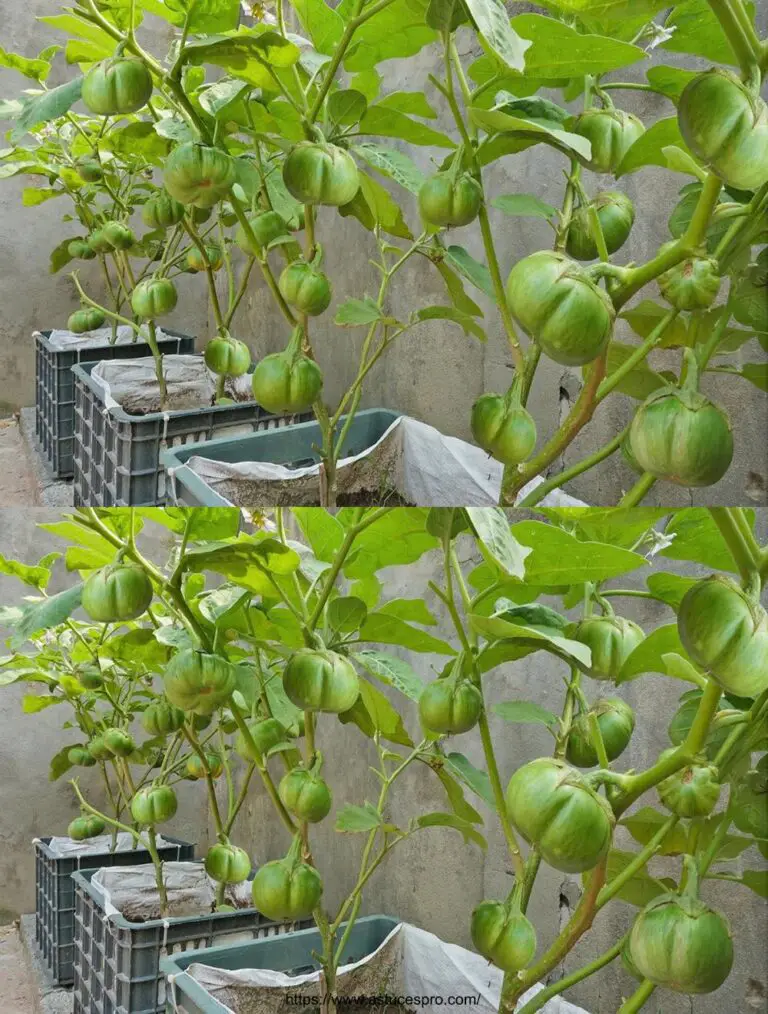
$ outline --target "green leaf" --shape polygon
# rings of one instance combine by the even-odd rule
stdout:
[[[491,710],[506,721],[522,724],[540,724],[552,729],[559,721],[557,716],[533,702],[525,701],[505,701],[492,706]]]
[[[456,308],[462,312],[482,317],[483,315],[481,308],[471,299],[467,295],[461,280],[453,269],[443,260],[439,260],[434,264],[445,284],[449,295]]]
[[[629,549],[647,532],[670,512],[666,508],[609,508],[565,507],[541,509],[541,513],[570,530],[575,526],[587,539],[594,542],[607,543]]]
[[[680,133],[676,116],[659,120],[648,128],[627,151],[615,172],[617,178],[649,165],[669,166],[663,150],[669,146],[674,146],[681,150],[691,158],[693,158]]]
[[[693,561],[707,567],[732,572],[738,572],[732,556],[722,536],[709,511],[705,508],[689,508],[677,510],[672,514],[665,530],[665,534],[673,539],[672,543],[661,551],[661,555],[672,559]],[[754,511],[748,509],[746,512],[750,525],[754,526]]]
[[[367,173],[359,172],[360,187],[355,198],[350,202],[339,209],[342,217],[354,216],[371,232],[378,225],[382,230],[394,236],[410,239],[412,235],[403,217],[401,210],[387,190]]]
[[[466,800],[462,787],[445,766],[434,770],[444,789],[454,813],[463,820],[473,823],[483,823],[483,818]]]
[[[493,52],[507,68],[521,72],[527,69],[526,51],[530,48],[531,43],[520,37],[510,21],[503,0],[465,0],[466,5],[482,38]]]
[[[407,115],[413,115],[428,119],[437,119],[438,115],[427,99],[423,92],[417,91],[396,91],[390,93],[381,99],[378,104],[381,107],[391,108]]]
[[[427,626],[437,626],[437,621],[422,599],[407,599],[399,598],[390,600],[380,607],[380,612],[395,616],[408,622],[416,623]]]
[[[418,145],[446,148],[456,148],[455,142],[448,136],[412,119],[396,109],[379,104],[369,106],[359,124],[359,132],[363,134],[392,137]]]
[[[623,312],[620,316],[629,323],[632,330],[642,338],[646,339],[652,331],[669,312],[669,308],[649,299],[644,299],[634,307]],[[683,314],[679,314],[667,327],[660,347],[683,347],[692,344],[687,321]]]
[[[65,191],[48,188],[24,188],[22,195],[22,205],[25,207],[33,207],[38,206],[52,199],[66,195]]]
[[[522,14],[512,19],[511,24],[514,31],[531,45],[525,56],[525,74],[527,78],[540,79],[565,79],[575,77],[582,77],[586,74],[599,75],[631,65],[647,58],[645,51],[640,47],[603,35],[583,33],[563,22],[538,14]]]
[[[136,515],[161,525],[180,535],[187,531],[187,540],[193,542],[199,541],[222,540],[236,537],[240,531],[241,517],[239,509],[222,507],[206,508],[181,508],[177,507],[157,508],[133,508]]]
[[[175,141],[179,143],[183,143],[197,140],[197,134],[189,124],[180,116],[172,115],[163,117],[158,121],[153,123],[153,127],[156,133],[163,139]]]
[[[294,507],[291,511],[318,560],[332,562],[335,554],[343,542],[344,530],[335,517],[326,511],[313,508],[306,508]]]
[[[545,585],[567,585],[589,581],[604,581],[647,565],[646,559],[641,555],[622,548],[601,543],[581,541],[571,534],[551,525],[536,521],[525,521],[512,525],[511,532],[518,542],[532,550],[525,563],[525,578],[527,583]]]
[[[672,30],[671,36],[662,43],[664,49],[698,56],[712,62],[739,65],[720,23],[707,0],[689,0],[689,2],[675,5],[664,24],[665,28]],[[754,4],[747,1],[744,5],[746,16],[754,23]]]
[[[369,325],[384,318],[382,311],[373,299],[367,296],[362,299],[349,299],[338,307],[334,321],[337,325],[355,327]]]
[[[531,627],[547,634],[563,634],[570,624],[568,619],[547,606],[538,603],[518,605],[511,605],[503,598],[497,601],[496,614],[513,623]]]
[[[71,613],[75,611],[80,604],[83,584],[78,584],[51,597],[23,607],[21,618],[15,626],[16,636],[12,639],[14,643],[20,643],[27,639],[37,632],[57,626],[69,617]]]
[[[557,209],[531,194],[512,194],[499,196],[491,201],[492,205],[508,215],[518,217],[534,217],[548,220],[553,218],[558,214]]]
[[[554,634],[510,622],[500,616],[490,617],[471,614],[468,618],[471,626],[489,640],[518,643],[527,649],[519,654],[513,653],[513,657],[522,657],[535,651],[546,650],[586,671],[591,661],[591,653],[589,648],[579,642]],[[489,670],[488,659],[484,658],[480,664],[484,671]]]
[[[495,298],[493,286],[488,268],[483,264],[477,261],[462,247],[452,245],[445,250],[445,261],[470,283],[492,299]]]
[[[408,155],[402,152],[369,142],[361,142],[351,147],[351,151],[373,168],[402,186],[416,196],[425,181],[425,176]]]
[[[195,643],[186,628],[177,627],[172,625],[167,625],[159,628],[154,631],[155,639],[162,645],[180,650],[195,647]]]
[[[382,817],[376,808],[371,804],[366,802],[363,806],[349,805],[344,806],[339,812],[336,819],[335,830],[341,832],[366,832],[379,828],[382,824]]]
[[[568,14],[575,15],[581,18],[587,17],[598,21],[619,23],[628,19],[640,18],[644,20],[650,20],[658,13],[668,7],[669,3],[662,0],[547,0],[546,6],[551,7]]]
[[[538,143],[545,143],[557,149],[570,157],[575,156],[586,162],[591,156],[591,144],[585,138],[552,125],[549,121],[536,122],[506,113],[503,108],[486,110],[473,105],[470,109],[470,117],[478,126],[490,133],[496,132],[513,135],[513,138],[520,138],[525,142],[523,148]]]
[[[342,724],[355,723],[365,735],[372,739],[376,733],[391,742],[406,746],[413,746],[412,741],[404,727],[401,716],[378,689],[365,680],[360,680],[360,695],[354,707],[339,716]]]
[[[674,881],[668,878],[659,880],[653,877],[645,869],[641,869],[628,880],[614,897],[638,907],[643,907],[659,895],[674,889]],[[625,870],[627,866],[637,858],[637,854],[618,850],[610,849],[608,856],[606,871],[606,879],[607,885]],[[585,883],[588,874],[582,874]]]
[[[342,596],[332,600],[327,607],[327,618],[329,627],[333,630],[343,634],[351,633],[358,630],[364,623],[367,615],[367,608],[365,602],[355,596]]]
[[[420,653],[432,652],[447,655],[456,655],[455,649],[445,641],[414,627],[397,617],[381,612],[373,612],[368,614],[365,622],[359,630],[359,641],[386,644],[395,644]]]
[[[463,754],[456,752],[452,752],[445,757],[445,766],[451,774],[464,784],[495,811],[496,807],[495,800],[489,778],[486,772],[476,768]]]
[[[646,582],[648,589],[652,594],[666,602],[676,610],[679,606],[685,593],[696,583],[695,579],[682,577],[682,576],[664,572],[650,575]]]
[[[412,701],[418,701],[423,689],[422,681],[409,664],[404,660],[377,650],[362,650],[350,656],[371,675],[398,690]]]
[[[51,706],[67,702],[65,697],[57,697],[52,695],[42,696],[28,694],[23,696],[22,701],[22,711],[26,714],[33,714],[41,712]]]
[[[706,684],[706,680],[690,662],[689,660],[674,652],[662,654],[662,661],[667,675],[674,678],[693,683],[703,689]]]
[[[73,766],[68,756],[69,751],[77,744],[68,744],[55,754],[50,761],[48,779],[52,782],[57,780]]]
[[[467,514],[476,534],[481,552],[485,558],[496,563],[507,576],[523,579],[526,573],[526,560],[531,550],[526,550],[513,535],[504,510],[500,508],[467,508]]]
[[[248,605],[251,596],[250,592],[234,585],[225,584],[206,594],[199,599],[199,609],[204,618],[215,625],[226,627],[228,619],[243,607]]]
[[[650,68],[646,74],[648,83],[674,101],[676,101],[688,83],[697,76],[698,72],[663,65]]]
[[[631,815],[623,818],[620,822],[629,832],[633,839],[642,845],[647,845],[668,819],[670,815],[657,811],[650,807],[644,807]],[[688,850],[688,838],[687,833],[683,825],[678,823],[665,837],[659,851],[659,855],[676,855],[685,854]]]
[[[292,7],[296,14],[304,31],[309,37],[315,49],[320,53],[331,56],[344,31],[344,22],[338,13],[322,0],[292,0]]]
[[[664,655],[671,653],[685,656],[685,650],[680,641],[676,623],[657,628],[646,636],[645,640],[631,653],[624,663],[616,680],[617,684],[625,683],[647,673],[653,672],[667,675],[667,667],[664,661]]]
[[[614,390],[639,400],[645,400],[652,392],[665,385],[666,380],[648,366],[647,360],[642,360],[619,381]],[[637,350],[636,346],[627,345],[613,340],[608,347],[606,370],[606,375],[609,379]],[[589,367],[584,366],[582,375],[586,376]]]
[[[141,667],[146,667],[153,670],[159,670],[167,663],[170,653],[168,647],[156,638],[154,629],[148,628],[137,628],[115,637],[111,637],[99,650],[100,658],[110,658],[124,666],[132,668]]]
[[[24,76],[39,82],[46,80],[51,68],[50,61],[39,59],[30,59],[15,53],[9,52],[0,46],[0,67],[6,68],[17,71]]]
[[[193,65],[212,64],[222,67],[232,76],[243,80],[255,87],[276,91],[275,71],[295,65],[299,61],[300,52],[299,47],[273,30],[254,36],[239,35],[235,37],[219,36],[210,36],[188,42],[185,48],[185,59]]]
[[[768,898],[768,870],[745,870],[742,875],[739,881],[762,898]]]
[[[40,565],[30,566],[20,562],[6,557],[0,554],[0,573],[16,578],[25,584],[38,589],[47,587],[52,572],[46,567]]]
[[[188,16],[189,30],[195,34],[206,34],[236,30],[239,24],[240,6],[238,0],[163,0],[162,4],[156,0],[138,0],[138,6],[150,13],[158,15],[176,26],[182,26]]]
[[[446,306],[429,306],[413,312],[412,317],[419,321],[432,320],[447,320],[457,324],[461,327],[465,335],[472,335],[484,343],[488,338],[474,317],[460,311],[454,307]]]
[[[78,77],[66,83],[36,96],[26,102],[17,120],[11,135],[12,139],[20,137],[30,129],[42,123],[57,119],[62,116],[79,100],[83,81],[83,77]]]
[[[171,148],[170,142],[158,134],[153,122],[140,121],[128,124],[127,126],[114,130],[101,142],[102,146],[118,155],[129,157],[140,155],[159,166],[164,161]]]
[[[345,575],[350,578],[366,578],[382,567],[413,563],[428,551],[438,546],[438,540],[426,531],[427,508],[399,508],[381,516],[360,534],[356,538],[344,568]]]
[[[670,170],[678,172],[686,175],[691,175],[702,181],[706,178],[706,172],[689,153],[674,145],[670,145],[662,148],[662,152],[667,166]]]
[[[328,114],[331,121],[336,124],[344,126],[350,126],[357,123],[365,114],[368,103],[363,94],[353,89],[343,89],[332,93],[328,100]]]
[[[418,828],[439,827],[448,827],[459,831],[466,843],[473,842],[483,849],[487,849],[487,843],[485,839],[471,823],[459,817],[454,813],[446,813],[434,812],[416,817],[415,824]]]

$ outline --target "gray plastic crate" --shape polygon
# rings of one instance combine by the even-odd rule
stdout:
[[[103,345],[62,350],[51,346],[50,331],[43,331],[36,336],[36,438],[56,478],[69,478],[73,476],[74,431],[75,427],[73,366],[82,362],[98,361],[142,357],[152,354],[146,342],[110,345],[106,340]],[[158,339],[161,349],[165,354],[194,353],[195,337],[166,331],[167,337]]]
[[[192,963],[203,963],[212,967],[234,970],[243,969],[267,969],[294,975],[301,975],[318,969],[319,965],[311,952],[322,952],[322,943],[318,929],[305,929],[281,938],[260,940],[246,944],[217,947],[207,951],[192,951],[162,959],[161,968],[169,979],[167,1014],[230,1014],[229,1009],[214,998],[205,988],[185,972]],[[341,955],[341,965],[359,961],[375,951],[400,921],[382,914],[357,919]],[[347,925],[341,925],[339,937]]]
[[[253,908],[238,911],[197,916],[150,920],[134,924],[118,914],[106,917],[102,891],[90,881],[95,871],[90,870],[72,875],[75,889],[75,958],[74,963],[73,1014],[161,1014],[166,1008],[166,983],[160,960],[171,953],[205,949],[228,942],[237,943],[290,932],[294,926],[270,922]]]
[[[297,468],[316,464],[320,459],[316,449],[322,444],[322,435],[317,421],[299,423],[280,430],[233,438],[219,438],[204,444],[192,444],[168,449],[160,456],[169,478],[170,495],[166,503],[173,505],[202,506],[233,506],[213,489],[185,464],[193,456],[200,455],[212,460],[228,462],[265,461]],[[342,457],[358,455],[375,444],[401,414],[383,409],[369,409],[357,413],[343,444]],[[338,426],[343,427],[346,417],[342,417]]]
[[[35,841],[36,875],[36,909],[35,930],[36,942],[55,982],[65,986],[73,981],[74,927],[75,893],[72,874],[79,870],[142,864],[152,861],[148,852],[142,849],[95,853],[77,856],[61,857],[52,852],[49,846],[51,838],[45,837]],[[166,860],[190,860],[194,858],[195,845],[166,836],[169,845],[159,847],[160,856]]]
[[[165,472],[160,460],[164,448],[208,441],[219,435],[236,432],[244,435],[288,425],[311,414],[298,417],[275,417],[253,402],[176,411],[151,413],[141,416],[128,414],[119,407],[105,407],[101,388],[90,376],[94,363],[73,366],[75,400],[74,506],[161,506],[166,503]]]

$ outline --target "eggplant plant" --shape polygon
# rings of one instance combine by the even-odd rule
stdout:
[[[45,529],[69,542],[65,561],[83,580],[58,596],[44,596],[50,559],[33,568],[7,560],[3,568],[29,582],[41,595],[2,618],[13,627],[16,653],[2,662],[3,682],[50,679],[66,663],[18,651],[29,635],[47,644],[75,631],[73,664],[118,664],[133,676],[131,698],[115,698],[151,738],[136,748],[156,758],[143,780],[121,783],[130,818],[101,813],[74,783],[83,808],[83,833],[92,820],[138,832],[152,852],[155,832],[174,816],[183,779],[205,780],[216,839],[204,860],[222,906],[226,886],[250,877],[253,906],[274,922],[313,919],[321,932],[325,1007],[332,1009],[339,960],[363,904],[366,887],[398,845],[433,827],[459,831],[474,860],[498,821],[510,868],[508,889],[469,908],[460,889],[454,903],[477,951],[504,974],[499,1009],[530,1014],[618,959],[626,970],[616,1008],[623,1014],[641,1010],[656,989],[692,994],[713,992],[727,980],[739,944],[727,919],[707,898],[713,880],[765,897],[765,871],[732,862],[753,846],[768,858],[766,751],[768,744],[768,615],[760,598],[768,572],[768,547],[760,544],[752,512],[740,509],[555,509],[522,518],[499,508],[280,509],[251,517],[246,531],[236,509],[84,508]],[[631,765],[640,738],[659,733],[639,723],[626,696],[627,685],[652,674],[684,685],[677,707],[655,716],[669,743],[646,768]],[[551,940],[531,920],[530,904],[542,865],[581,877],[582,893]],[[623,903],[623,931],[605,952],[589,960],[519,1004],[532,985],[547,980],[589,933],[600,910]],[[255,796],[267,803],[283,836],[275,857],[253,870],[246,827],[237,814]],[[333,820],[336,833],[362,836],[357,861],[346,884],[328,883],[324,822]],[[344,767],[373,760],[375,799],[349,799],[333,778],[342,750]],[[538,701],[520,699],[513,665],[543,651],[550,680]],[[509,753],[510,725],[535,725],[552,746],[528,757]],[[142,529],[161,524],[173,543],[162,565],[142,551]],[[388,597],[386,567],[413,567],[408,584],[423,593],[414,599]],[[639,597],[669,611],[659,627],[646,630],[626,615]],[[417,813],[397,820],[404,794],[401,775],[421,771]],[[135,724],[96,730],[105,750],[126,752]],[[489,682],[501,672],[511,697],[490,705]],[[437,656],[436,678],[424,679],[417,657]],[[443,808],[421,813],[421,801],[435,792]],[[71,616],[81,604],[95,622],[86,626]],[[550,711],[554,686],[562,685],[561,712]],[[340,724],[355,730],[355,747],[339,738]],[[160,896],[164,889],[162,867],[154,852]],[[332,911],[324,887],[343,899]]]
[[[285,323],[284,351],[256,350],[252,394],[269,412],[292,414],[313,410],[322,431],[322,506],[335,506],[338,458],[375,367],[403,335],[427,321],[445,321],[482,342],[499,323],[514,372],[506,391],[485,392],[472,408],[471,429],[476,443],[504,465],[500,502],[513,505],[532,478],[547,477],[521,500],[526,507],[622,450],[634,476],[621,504],[637,505],[658,481],[697,489],[720,482],[732,462],[734,438],[727,414],[708,394],[708,381],[726,376],[765,388],[765,363],[742,361],[767,340],[765,240],[768,193],[768,108],[759,92],[768,59],[746,0],[709,0],[694,19],[682,4],[553,1],[546,11],[509,17],[498,0],[391,0],[278,4],[274,12],[228,0],[206,4],[80,0],[63,13],[40,19],[68,36],[65,55],[82,73],[54,90],[45,83],[52,53],[11,63],[40,83],[39,93],[6,107],[17,142],[30,128],[78,118],[70,110],[81,101],[98,129],[71,137],[92,163],[116,149],[153,168],[161,193],[145,196],[146,222],[172,232],[159,266],[132,288],[136,317],[152,322],[176,305],[168,272],[178,240],[191,244],[182,262],[206,276],[215,325],[205,361],[222,378],[244,374],[251,356],[233,318],[259,279]],[[685,182],[656,254],[640,265],[622,256],[640,208],[617,186],[648,165],[684,176]],[[516,155],[542,143],[563,158],[564,190],[560,208],[529,193],[493,194],[488,179],[500,163],[513,174]],[[569,412],[544,442],[527,407],[542,356],[582,372],[582,387]],[[376,295],[347,292],[347,277],[331,278],[326,253],[337,244],[339,215],[359,222],[378,278]],[[635,400],[634,418],[593,453],[558,472],[556,464],[609,396]],[[497,247],[510,216],[545,219],[554,230],[552,249],[532,250],[513,264],[502,264]],[[351,348],[353,379],[332,405],[323,387],[323,365],[333,291],[335,328],[360,329],[361,340],[329,331]],[[392,313],[398,279],[420,261],[439,274],[444,302]],[[390,90],[387,60],[421,57],[430,43],[440,55],[423,91]],[[650,124],[615,102],[633,92],[651,92],[670,104],[668,114]],[[667,51],[720,61],[704,71],[664,64]],[[153,53],[151,27],[175,33],[168,55]],[[195,220],[212,212],[231,230],[201,232]],[[10,150],[6,173],[39,171]],[[436,171],[425,175],[414,157],[419,147],[431,152]],[[475,235],[483,249],[479,259],[456,240]],[[624,80],[626,67],[647,67],[645,80]],[[452,124],[450,135],[430,125],[442,112]],[[246,256],[237,274],[229,255],[235,246]],[[84,304],[98,314],[106,309],[83,293]],[[490,303],[490,321],[477,301]]]

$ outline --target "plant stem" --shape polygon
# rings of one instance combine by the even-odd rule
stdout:
[[[728,548],[741,576],[744,581],[749,580],[755,572],[757,563],[749,546],[743,536],[739,524],[734,515],[734,508],[709,508],[709,513],[716,524]]]
[[[608,903],[637,872],[644,867],[656,853],[666,837],[676,825],[679,819],[676,815],[671,815],[629,865],[602,889],[597,897],[596,906],[598,910]]]
[[[679,310],[673,309],[668,311],[665,315],[653,329],[645,340],[625,361],[622,365],[602,382],[596,394],[596,401],[600,402],[641,362],[645,359],[654,348],[659,344],[667,329],[679,314]]]
[[[653,992],[656,987],[648,980],[644,980],[633,995],[619,1009],[618,1014],[635,1014],[635,1012],[640,1011]]]
[[[538,503],[551,491],[556,488],[561,487],[566,483],[612,455],[620,448],[623,441],[628,435],[631,424],[629,424],[607,444],[591,455],[574,464],[573,466],[551,476],[534,489],[516,505],[520,508],[533,506]]]
[[[163,876],[162,861],[157,850],[156,841],[156,833],[154,827],[150,826],[147,830],[147,850],[150,854],[155,871],[155,877],[160,903],[161,916],[164,918],[168,916],[168,898]]]
[[[759,41],[742,7],[743,18],[738,16],[734,11],[734,6],[727,0],[708,0],[709,5],[718,21],[737,59],[745,80],[751,75],[760,58]],[[736,0],[736,6],[741,7],[741,0]],[[749,35],[745,30],[748,25],[750,30]]]
[[[265,763],[256,763],[260,776],[269,796],[279,816],[286,828],[293,837],[297,832],[297,828],[280,799],[273,781]],[[232,707],[232,714],[236,722],[246,744],[249,748],[252,756],[259,756],[251,732],[237,707]]]
[[[165,410],[168,395],[166,382],[163,369],[163,358],[157,340],[156,326],[154,321],[150,320],[147,323],[147,341],[151,350],[155,366],[155,371],[160,397],[161,408]]]
[[[632,507],[637,506],[656,483],[656,478],[649,473],[643,473],[632,488],[622,497],[619,506],[626,507]]]
[[[600,970],[618,957],[629,936],[628,932],[622,937],[608,950],[588,964],[568,975],[561,978],[542,990],[520,1010],[518,1014],[535,1014],[546,1004],[548,1000],[562,993],[567,989]]]

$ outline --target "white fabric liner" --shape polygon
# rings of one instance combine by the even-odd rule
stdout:
[[[374,952],[361,960],[338,969],[336,995],[346,997],[380,997],[384,996],[443,997],[444,1004],[424,1005],[427,1010],[432,1006],[455,1006],[448,1002],[450,997],[478,997],[478,1002],[463,1005],[476,1014],[494,1014],[498,1010],[503,973],[479,955],[460,946],[445,942],[433,934],[406,923],[400,923]],[[295,976],[266,969],[229,970],[194,962],[186,972],[232,1014],[287,1014],[298,1005],[296,997],[319,997],[324,991],[319,971]],[[555,996],[542,1007],[543,1014],[587,1014],[585,1010]],[[173,1011],[181,1011],[173,977],[169,977],[169,992]],[[519,1000],[518,1009],[545,987],[537,983]]]
[[[107,344],[126,345],[147,341],[148,333],[144,329],[140,339],[132,328],[126,325],[118,325],[116,341],[112,342],[112,327],[104,327],[80,334],[76,334],[66,329],[53,329],[47,339],[53,347],[59,351],[89,349]],[[157,340],[173,340],[175,336],[168,335],[157,327]],[[34,332],[33,337],[42,336],[39,332]]]
[[[127,414],[138,415],[161,412],[159,392],[153,356],[134,359],[108,360],[97,363],[90,375],[102,391],[106,408],[121,407]],[[206,365],[201,355],[163,355],[162,362],[168,397],[164,412],[213,406],[216,396],[216,376]],[[239,402],[253,401],[250,376],[247,374],[236,378],[226,378],[225,395]]]
[[[155,879],[155,866],[151,863],[137,866],[108,867],[97,870],[90,881],[103,891],[105,913],[107,917],[120,914],[129,921],[146,921],[161,918],[159,897]],[[183,862],[169,861],[162,864],[163,877],[168,897],[168,918],[211,914],[215,906],[216,882],[210,878],[201,862]],[[237,908],[252,908],[250,881],[226,886],[225,902]]]
[[[116,839],[116,847],[112,849],[112,834],[106,834],[82,841],[76,841],[67,836],[54,836],[47,844],[48,849],[60,858],[89,855],[91,854],[129,851],[143,846],[135,846],[133,837],[127,832],[118,832]],[[159,847],[177,847],[177,843],[167,841],[158,834],[156,841]],[[34,839],[38,843],[41,839]]]
[[[341,495],[365,492],[381,493],[381,504],[386,504],[386,492],[393,489],[406,501],[416,506],[488,506],[498,504],[503,466],[479,448],[457,438],[445,435],[433,427],[410,417],[399,417],[374,445],[357,455],[340,460],[337,471],[338,491]],[[294,506],[318,504],[320,497],[320,464],[293,469],[268,462],[221,462],[195,454],[186,465],[233,506],[258,508],[286,504]],[[547,506],[587,506],[559,490],[553,490],[540,503]],[[537,476],[520,492],[519,500],[544,480]]]

